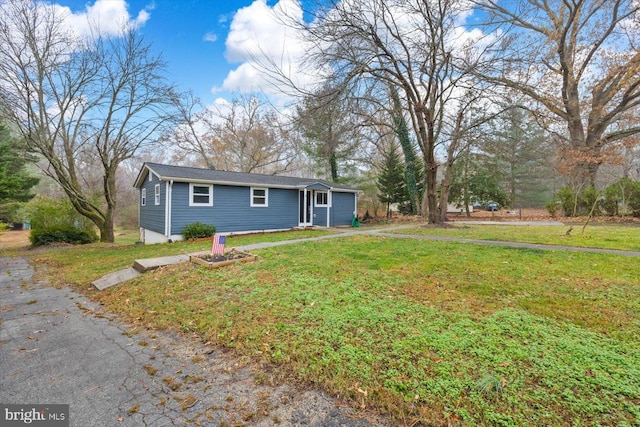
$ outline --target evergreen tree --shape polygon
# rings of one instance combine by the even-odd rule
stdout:
[[[397,136],[403,152],[405,161],[404,178],[406,188],[410,204],[410,214],[418,214],[420,210],[420,201],[422,197],[421,190],[423,178],[422,169],[420,169],[420,162],[418,161],[415,147],[410,138],[408,126],[402,110],[400,99],[395,88],[391,87],[390,91],[393,104],[393,118],[394,130]]]
[[[551,197],[554,177],[553,162],[555,152],[549,140],[531,118],[526,115],[526,111],[516,105],[508,109],[495,121],[490,137],[486,139],[480,149],[485,155],[484,166],[491,170],[500,171],[511,202],[520,207],[525,206],[536,206],[540,207]]]
[[[488,165],[484,156],[466,152],[460,158],[454,167],[453,179],[449,194],[449,201],[459,207],[467,208],[472,205],[478,205],[485,207],[487,203],[496,203],[501,207],[509,207],[512,202],[507,191],[502,187],[505,180],[504,173]]]
[[[503,180],[503,175],[497,171],[492,171],[486,168],[478,168],[468,179],[468,188],[474,202],[479,202],[483,205],[487,203],[496,203],[501,207],[506,207],[510,206],[510,201],[509,196],[501,184]]]
[[[11,222],[15,219],[11,218],[15,212],[18,203],[29,201],[35,195],[30,192],[31,188],[39,182],[39,178],[31,177],[26,168],[27,162],[33,160],[28,157],[17,148],[16,140],[12,138],[8,129],[0,124],[0,218]]]
[[[396,146],[394,143],[382,151],[383,158],[380,168],[380,173],[377,178],[376,182],[379,192],[379,200],[387,205],[387,217],[390,218],[391,214],[390,206],[394,203],[400,203],[406,200],[407,192],[404,179],[404,168]]]
[[[470,216],[470,206],[472,206],[472,196],[469,186],[469,181],[477,166],[474,161],[471,153],[468,147],[461,154],[456,162],[453,166],[452,174],[452,178],[449,191],[449,202],[460,208],[464,209],[467,216]]]

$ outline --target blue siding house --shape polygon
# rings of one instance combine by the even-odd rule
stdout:
[[[139,173],[134,185],[139,191],[139,214],[140,240],[146,243],[157,243],[181,239],[182,227],[197,221],[215,226],[217,232],[229,234],[247,232],[286,230],[298,227],[320,226],[325,227],[350,225],[357,208],[358,189],[321,180],[281,176],[244,173],[176,166],[153,163],[145,163]]]

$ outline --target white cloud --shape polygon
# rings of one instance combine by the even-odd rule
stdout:
[[[208,32],[203,36],[203,40],[209,42],[216,42],[218,38],[216,34],[212,32]]]
[[[218,23],[221,24],[225,24],[231,20],[233,16],[233,14],[223,14],[218,17]]]
[[[86,4],[85,10],[73,12],[69,7],[53,4],[45,7],[57,8],[66,18],[66,22],[70,29],[80,38],[89,38],[93,37],[96,29],[104,36],[118,36],[122,32],[124,28],[138,28],[142,26],[150,19],[150,15],[149,11],[153,9],[153,5],[139,11],[136,17],[132,17],[129,12],[128,5],[125,0],[97,0],[92,4]]]
[[[226,42],[226,58],[231,62],[239,62],[262,56],[271,56],[282,53],[283,48],[295,49],[289,39],[293,34],[293,30],[282,23],[283,13],[291,13],[293,7],[283,5],[283,3],[294,3],[299,7],[294,0],[281,0],[275,5],[271,7],[266,4],[266,0],[255,0],[251,5],[240,9],[236,12],[230,25],[230,30]]]
[[[59,59],[71,54],[75,50],[82,49],[90,41],[99,35],[107,37],[118,37],[125,28],[136,28],[143,25],[150,17],[149,10],[152,10],[152,6],[140,10],[134,18],[129,13],[127,4],[125,0],[97,0],[92,4],[87,4],[84,10],[73,12],[69,7],[43,1],[34,1],[33,6],[39,16],[45,16],[60,26],[55,31],[61,30],[58,36],[65,37],[65,44],[54,44]],[[5,22],[7,26],[6,31],[10,32],[12,38],[19,39],[23,37],[13,17],[23,5],[21,2],[4,2],[0,0],[0,14],[9,17]],[[46,23],[42,23],[35,30],[42,33],[36,42],[41,43],[48,43],[45,35]],[[26,58],[30,53],[23,52]]]
[[[259,91],[264,79],[261,78],[257,69],[251,63],[247,62],[234,69],[229,72],[223,83],[222,88],[246,93]]]
[[[218,106],[230,106],[231,104],[227,99],[219,97],[215,99],[213,105]]]
[[[225,43],[226,47],[225,57],[231,63],[239,63],[236,69],[230,71],[221,86],[212,88],[213,93],[224,90],[247,93],[260,91],[272,95],[283,95],[287,90],[286,85],[271,78],[263,71],[265,67],[271,68],[276,67],[299,86],[308,87],[318,81],[318,73],[305,73],[301,65],[303,59],[310,49],[291,25],[284,22],[292,19],[297,22],[302,22],[303,11],[298,0],[281,0],[273,6],[267,5],[266,0],[255,0],[252,4],[236,11],[231,22],[229,32]]]
[[[211,92],[230,91],[245,93],[262,92],[268,95],[279,95],[285,98],[289,88],[279,79],[275,79],[265,72],[265,68],[278,68],[284,76],[294,82],[297,86],[309,90],[318,83],[325,70],[309,70],[304,65],[304,60],[315,47],[308,44],[292,25],[287,25],[286,22],[302,23],[303,19],[303,10],[299,0],[280,0],[273,6],[268,5],[266,0],[255,0],[250,5],[237,10],[231,21],[229,31],[225,44],[226,48],[225,57],[231,64],[238,64],[236,68],[229,72],[221,85],[213,88]],[[467,22],[471,17],[474,11],[469,0],[463,0],[453,14],[453,30],[447,40],[448,44],[457,49],[474,46],[480,49],[495,40],[495,35],[487,35],[480,29],[470,27]],[[415,11],[400,1],[390,9],[399,31],[418,46],[424,44],[423,17],[411,14]],[[377,19],[372,6],[368,5],[367,0],[340,0],[339,4],[346,10],[352,9],[356,13],[374,23]],[[390,49],[402,51],[404,47],[397,45],[395,39],[382,31],[381,37],[388,40]]]

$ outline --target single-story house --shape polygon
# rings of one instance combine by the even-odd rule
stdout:
[[[147,243],[159,243],[171,240],[180,240],[183,227],[194,222],[199,222],[216,226],[216,232],[229,234],[234,233],[286,230],[298,227],[320,226],[325,227],[350,225],[357,210],[358,189],[321,180],[274,175],[268,175],[176,166],[153,163],[144,163],[133,186],[139,190],[139,221],[141,241]]]

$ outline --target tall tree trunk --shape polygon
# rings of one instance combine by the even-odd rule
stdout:
[[[114,228],[114,218],[116,207],[116,180],[117,166],[112,165],[105,165],[105,176],[103,180],[104,186],[104,194],[106,205],[105,217],[102,225],[98,225],[100,232],[100,241],[112,243],[115,241]]]
[[[109,207],[106,211],[106,217],[104,221],[98,226],[100,234],[100,242],[111,243],[115,242],[114,225],[114,213],[113,209]]]
[[[422,105],[413,106],[415,119],[418,123],[416,137],[418,138],[423,155],[423,159],[425,168],[425,190],[423,196],[421,213],[423,217],[427,218],[429,224],[436,224],[440,223],[440,215],[438,210],[437,187],[437,175],[438,163],[435,157],[435,148],[436,140],[434,128],[435,122],[432,111]]]
[[[426,166],[426,177],[428,213],[429,224],[439,224],[442,220],[438,206],[437,187],[437,179],[438,163],[435,154],[436,143],[435,128],[436,124],[434,114],[435,107],[425,110],[426,114],[427,143],[428,147],[425,166]]]
[[[437,224],[441,222],[441,216],[438,208],[437,185],[437,173],[438,165],[436,164],[435,158],[428,162],[425,179],[426,187],[425,195],[423,198],[423,216],[427,217],[430,224]],[[425,205],[427,210],[425,213]],[[433,155],[428,157],[434,157]]]
[[[440,191],[440,198],[439,202],[440,212],[440,218],[442,222],[446,222],[446,218],[448,203],[449,192],[451,183],[453,161],[448,161],[445,170],[444,176],[441,184]]]

